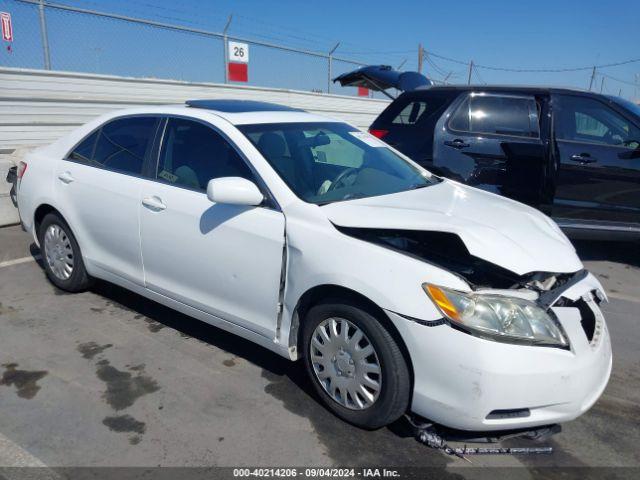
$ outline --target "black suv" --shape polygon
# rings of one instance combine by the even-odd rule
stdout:
[[[506,86],[421,86],[398,96],[370,126],[370,132],[404,153],[434,173],[526,203],[540,209],[555,219],[563,229],[574,236],[589,236],[605,233],[609,239],[614,234],[637,237],[640,233],[640,107],[620,98],[567,89]],[[377,83],[351,72],[348,82],[343,82],[345,75],[336,79],[345,85],[361,85],[376,89]]]

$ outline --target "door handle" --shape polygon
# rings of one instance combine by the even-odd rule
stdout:
[[[452,141],[444,141],[444,145],[452,147],[458,149],[466,148],[470,146],[470,144],[465,142],[461,139],[455,139]]]
[[[578,162],[582,164],[588,164],[592,163],[597,162],[597,159],[593,157],[588,153],[583,153],[579,154],[575,154],[570,157],[570,160]]]
[[[142,201],[143,205],[153,211],[161,211],[166,209],[166,206],[159,197],[155,196],[145,197]]]
[[[66,184],[68,184],[74,181],[74,179],[70,172],[66,171],[64,172],[59,174],[58,177],[59,180]]]

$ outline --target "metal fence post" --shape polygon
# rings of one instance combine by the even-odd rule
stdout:
[[[228,83],[228,47],[227,42],[228,44],[227,32],[229,27],[232,20],[232,15],[229,15],[229,17],[223,31],[222,41],[223,45],[223,50],[224,72],[224,83]]]
[[[330,51],[328,55],[328,84],[327,93],[331,93],[332,61],[332,56],[340,44],[340,42],[338,42]]]
[[[51,70],[50,54],[49,47],[47,29],[45,15],[44,6],[44,0],[40,0],[38,9],[39,11],[39,15],[41,34],[43,48],[44,62],[44,68],[47,70]]]

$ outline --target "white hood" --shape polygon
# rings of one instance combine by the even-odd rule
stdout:
[[[509,270],[519,275],[536,271],[563,273],[575,272],[583,267],[571,243],[552,220],[540,212],[523,204],[473,188],[446,180],[438,184],[410,191],[362,199],[332,203],[321,208],[334,225],[348,227],[434,231],[455,233],[460,237],[471,254]]]

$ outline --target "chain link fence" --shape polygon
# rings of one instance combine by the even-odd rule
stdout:
[[[260,41],[225,35],[221,33],[78,8],[46,1],[32,0],[0,0],[0,11],[11,13],[14,36],[13,42],[4,42],[0,60],[1,66],[152,78],[219,83],[225,83],[225,39],[247,43],[250,47],[250,62],[248,66],[248,81],[241,84],[357,96],[357,88],[344,88],[330,82],[330,78],[365,65],[358,61],[332,56],[327,53],[308,51]],[[384,98],[380,93],[371,94],[376,97]]]

